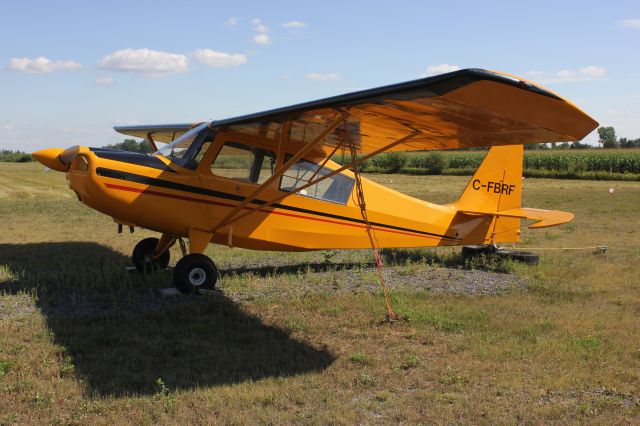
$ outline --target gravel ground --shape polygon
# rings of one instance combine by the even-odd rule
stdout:
[[[17,295],[0,295],[0,320],[7,318],[17,319],[27,317],[37,309],[32,298],[25,294],[19,294]]]
[[[524,289],[528,286],[526,280],[514,274],[497,273],[478,270],[453,269],[425,266],[410,267],[384,267],[383,274],[386,284],[391,291],[396,290],[478,296],[494,296],[518,289]],[[225,285],[225,276],[238,274],[238,272],[221,271],[221,287],[227,296],[234,300],[249,300],[262,297],[272,297],[287,296],[299,297],[312,294],[327,293],[377,293],[381,288],[375,267],[369,266],[364,268],[331,270],[329,265],[329,270],[324,270],[294,274],[289,284],[285,288],[276,285],[265,288],[252,289],[251,293],[232,287],[227,289]],[[262,271],[259,275],[274,276],[264,272],[264,267],[256,266],[241,269],[240,274],[255,270]],[[273,266],[266,269],[273,271]]]
[[[225,298],[235,302],[241,302],[267,298],[282,298],[303,297],[315,294],[376,293],[381,290],[376,268],[370,264],[333,258],[331,262],[288,263],[268,258],[262,261],[235,267],[231,265],[220,268],[219,290],[198,295],[161,296],[155,288],[144,288],[127,295],[124,299],[117,299],[111,294],[90,293],[86,294],[64,294],[38,302],[26,294],[5,295],[0,297],[0,319],[25,317],[35,311],[36,305],[44,314],[75,318],[120,314],[136,315],[146,311],[154,311],[179,306],[208,303],[212,297]],[[511,291],[526,289],[527,281],[515,274],[430,266],[426,264],[408,264],[410,265],[385,266],[383,272],[389,290],[479,296],[497,296]],[[234,284],[245,280],[254,280],[248,285]]]

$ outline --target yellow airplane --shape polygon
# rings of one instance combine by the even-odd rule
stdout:
[[[112,217],[122,231],[122,226],[147,228],[161,233],[160,238],[144,238],[133,250],[132,260],[137,269],[164,268],[169,264],[169,248],[178,241],[184,254],[173,270],[175,284],[182,292],[214,287],[218,276],[214,262],[202,253],[210,242],[259,250],[298,251],[302,250],[442,246],[519,242],[521,219],[534,220],[533,228],[558,225],[572,220],[572,213],[525,208],[521,207],[523,144],[581,140],[599,124],[564,98],[526,80],[506,74],[478,69],[467,69],[234,118],[194,124],[114,127],[117,132],[147,139],[156,151],[151,155],[76,146],[67,149],[53,148],[32,153],[36,159],[51,169],[66,172],[68,184],[82,203]],[[434,150],[491,146],[485,159],[457,201],[446,205],[438,205],[406,196],[361,177],[358,168],[365,160],[383,152]],[[341,166],[330,159],[344,154],[348,164]],[[188,239],[190,253],[186,255],[182,237]]]

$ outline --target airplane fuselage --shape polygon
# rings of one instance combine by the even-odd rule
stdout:
[[[114,218],[117,223],[144,228],[171,235],[186,237],[190,228],[208,231],[253,191],[257,185],[209,173],[178,168],[162,156],[152,157],[140,154],[120,154],[104,150],[81,148],[78,156],[71,164],[66,174],[70,186],[84,204]],[[262,204],[280,195],[276,185],[265,190],[242,210],[252,212],[247,217],[223,227],[213,234],[212,242],[251,249],[292,251],[343,248],[342,249],[370,248],[370,243],[366,234],[366,224],[352,192],[344,204],[320,200],[294,193],[271,206],[260,210]],[[368,218],[380,247],[420,247],[486,243],[488,230],[492,223],[491,217],[460,215],[454,205],[437,205],[410,197],[363,178],[362,183],[367,205]],[[336,163],[326,162],[325,167],[336,169]],[[344,175],[353,176],[351,172],[345,170]]]

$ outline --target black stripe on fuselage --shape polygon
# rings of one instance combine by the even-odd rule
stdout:
[[[155,156],[145,154],[101,148],[89,148],[96,156],[107,159],[152,168],[175,173],[175,171]]]
[[[188,185],[178,183],[122,171],[98,167],[95,172],[100,176],[132,182],[147,185],[155,186],[169,189],[241,202],[246,198],[239,195]],[[275,203],[269,206],[275,208],[303,213],[361,224],[366,224],[364,220],[328,213],[292,206]],[[370,222],[371,225],[379,227],[425,235],[456,241],[460,240],[460,238],[453,237],[397,226],[375,222]],[[266,201],[258,199],[253,199],[250,204],[262,205],[266,204]]]

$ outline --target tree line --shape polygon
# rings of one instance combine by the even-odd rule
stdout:
[[[105,146],[102,148],[140,153],[152,153],[153,150],[149,142],[145,140],[137,141],[134,139],[126,139],[122,142]],[[2,149],[0,152],[0,162],[18,162],[16,163],[35,161],[30,153],[17,150],[12,150]]]
[[[137,141],[134,139],[125,139],[123,142],[115,144],[106,145],[104,148],[125,151],[147,154],[148,153],[152,153],[153,151],[151,144],[147,140]]]
[[[31,154],[26,152],[2,149],[0,152],[0,162],[15,162],[20,163],[33,161]]]
[[[634,139],[623,137],[618,137],[614,127],[610,126],[600,126],[597,131],[599,138],[598,142],[601,147],[606,149],[617,148],[640,148],[640,138]],[[107,145],[102,148],[148,154],[153,152],[151,145],[147,140],[138,141],[134,139],[124,139],[123,142]],[[544,144],[530,144],[524,146],[525,150],[584,149],[595,148],[592,146],[578,141],[576,142],[568,142]],[[0,162],[26,162],[33,161],[31,154],[26,152],[2,149],[0,152]],[[470,148],[464,150],[483,150],[487,148]]]
[[[640,148],[640,138],[632,139],[624,137],[618,138],[615,131],[614,127],[610,126],[605,127],[599,127],[598,130],[599,139],[598,143],[604,148]]]

